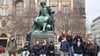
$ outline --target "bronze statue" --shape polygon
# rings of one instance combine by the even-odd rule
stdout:
[[[47,4],[45,2],[41,2],[40,4],[42,8],[40,10],[39,14],[35,19],[33,22],[33,30],[36,31],[44,31],[42,32],[47,31],[54,31],[54,16],[53,18],[54,11],[52,11],[50,7],[45,5]]]

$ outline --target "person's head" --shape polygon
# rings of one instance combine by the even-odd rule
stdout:
[[[46,45],[47,43],[45,39],[43,42],[43,45]]]
[[[77,36],[80,36],[80,34],[81,33],[77,32]]]
[[[79,39],[78,37],[77,42],[81,42],[80,37]]]
[[[64,31],[66,30],[62,31],[62,36],[65,37],[66,35],[66,31]]]
[[[94,47],[95,45],[93,40],[91,41],[90,42],[90,47]]]
[[[50,45],[53,45],[53,41],[50,41]]]
[[[71,35],[71,31],[69,30],[67,33],[67,35]]]

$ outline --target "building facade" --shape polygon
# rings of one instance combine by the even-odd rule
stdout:
[[[20,37],[25,37],[26,32],[30,30],[31,28],[32,30],[32,20],[38,15],[40,8],[41,10],[40,4],[40,0],[0,0],[0,41],[4,39],[6,41],[9,36],[12,35],[16,36],[18,40],[19,43],[23,38]],[[80,1],[82,0],[46,0],[46,5],[52,7],[50,8],[54,10],[52,11],[55,11],[54,17],[55,21],[55,31],[57,34],[61,34],[59,33],[63,30],[67,30],[65,31],[71,30],[74,35],[76,32],[80,32],[84,37],[86,29],[85,24],[85,0]],[[3,37],[4,36],[6,37]]]
[[[97,18],[93,20],[93,22],[91,26],[91,29],[93,36],[94,39],[97,43],[98,44],[100,45],[100,16],[98,17]]]

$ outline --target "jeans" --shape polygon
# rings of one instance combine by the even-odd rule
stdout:
[[[29,51],[23,51],[22,54],[22,56],[29,56],[30,52],[29,54]]]
[[[71,46],[69,52],[68,56],[74,56],[74,53],[73,46]]]
[[[60,51],[60,56],[68,56],[68,52],[66,52]]]
[[[78,54],[74,53],[74,56],[83,56],[83,54]]]

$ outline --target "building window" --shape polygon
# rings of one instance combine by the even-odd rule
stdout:
[[[2,20],[1,24],[2,28],[8,27],[7,26],[7,22],[4,20]]]
[[[64,6],[63,9],[63,13],[68,13],[69,12],[69,8],[66,6]]]
[[[50,6],[50,7],[52,10],[53,11],[56,13],[57,11],[57,7],[55,6]]]
[[[22,40],[21,35],[19,34],[16,35],[16,40],[18,44],[21,44]]]
[[[17,1],[16,6],[23,6],[23,2],[18,2]]]
[[[16,15],[18,16],[22,15],[22,10],[16,10]]]
[[[7,16],[8,14],[7,9],[5,8],[0,8],[0,15],[3,16]]]
[[[2,4],[5,5],[8,3],[8,0],[2,0]]]
[[[2,33],[0,37],[6,37],[8,36],[4,33]]]

